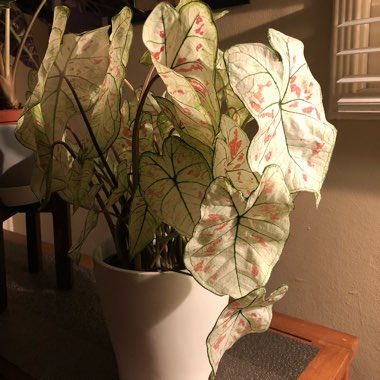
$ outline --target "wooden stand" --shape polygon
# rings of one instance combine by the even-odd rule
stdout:
[[[301,380],[348,380],[350,367],[351,362],[358,349],[358,338],[354,336],[312,323],[304,320],[278,313],[274,313],[271,325],[271,330],[302,341],[304,343],[321,348],[313,360],[308,365],[299,378]]]

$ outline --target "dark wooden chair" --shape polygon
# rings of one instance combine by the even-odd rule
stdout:
[[[4,241],[3,224],[7,219],[20,212],[25,213],[26,227],[26,238],[28,267],[30,273],[38,273],[42,268],[42,249],[41,240],[40,217],[40,212],[50,212],[53,218],[54,244],[56,279],[57,288],[61,290],[68,290],[72,288],[73,281],[72,270],[72,262],[67,254],[71,245],[71,233],[70,212],[69,205],[56,195],[54,195],[46,207],[41,210],[39,208],[39,203],[35,203],[27,205],[10,207],[0,206],[0,312],[5,311],[7,307],[6,263],[5,258],[5,250]]]
[[[42,257],[40,212],[51,212],[53,219],[54,240],[56,275],[56,281],[58,289],[67,290],[72,287],[72,264],[67,254],[71,245],[71,234],[70,211],[69,205],[61,199],[58,195],[54,194],[48,204],[42,210],[30,187],[30,182],[34,165],[34,159],[30,151],[22,146],[16,139],[14,135],[14,126],[0,125],[0,312],[5,310],[7,306],[6,267],[4,245],[3,223],[17,213],[25,213],[26,225],[26,236],[29,272],[34,273],[39,272],[42,268]]]

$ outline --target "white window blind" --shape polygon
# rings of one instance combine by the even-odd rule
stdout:
[[[351,117],[380,118],[380,0],[334,0],[333,56],[332,61],[330,106],[330,116],[340,118]]]

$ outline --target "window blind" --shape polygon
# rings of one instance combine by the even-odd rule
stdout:
[[[367,115],[380,119],[380,0],[334,0],[334,9],[333,49],[331,81],[330,113],[332,117],[347,117]]]

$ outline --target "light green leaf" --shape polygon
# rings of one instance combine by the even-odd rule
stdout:
[[[259,125],[259,131],[252,141],[249,151],[249,161],[252,171],[257,171],[261,173],[268,164],[276,164],[280,166],[284,174],[291,193],[304,190],[315,192],[318,200],[319,192],[326,174],[335,141],[336,131],[334,127],[326,121],[322,102],[320,86],[313,77],[303,55],[303,44],[298,40],[287,36],[270,28],[269,33],[270,47],[259,44],[243,44],[230,48],[225,54],[232,88],[242,100]]]
[[[132,259],[137,254],[143,250],[154,238],[155,231],[159,224],[149,210],[149,208],[141,194],[139,190],[137,190],[134,196],[132,204],[131,213],[131,218],[129,223],[130,243],[130,258]]]
[[[92,209],[88,211],[85,222],[84,226],[78,239],[73,245],[70,249],[69,253],[68,253],[70,257],[74,262],[79,263],[81,255],[81,250],[84,242],[87,238],[90,233],[95,227],[97,224],[98,220],[99,212],[93,209]]]
[[[267,331],[270,325],[272,318],[272,305],[283,297],[289,288],[285,285],[277,289],[266,299],[266,289],[261,287],[254,290],[245,296],[232,302],[223,310],[207,340],[207,346],[209,359],[213,372],[211,376],[215,376],[221,359],[224,353],[233,346],[234,343],[242,337],[250,333],[261,333]]]
[[[122,87],[131,44],[133,35],[131,22],[132,16],[132,12],[129,7],[125,7],[112,20],[112,33],[110,37],[111,43],[109,49],[109,64],[100,91],[99,96],[95,104],[91,119],[91,127],[94,133],[95,138],[100,146],[101,151],[106,151],[119,134],[120,126],[120,109],[121,87]],[[84,144],[85,157],[92,158],[99,156],[91,139],[87,138]]]
[[[192,234],[194,226],[198,222],[200,214],[200,205],[207,187],[211,181],[211,173],[206,161],[200,153],[184,142],[177,137],[173,136],[165,140],[163,147],[163,152],[162,156],[148,152],[143,154],[140,161],[140,186],[146,202],[155,219],[161,220],[165,223],[170,225],[181,234],[190,237]]]
[[[214,85],[215,77],[215,64],[217,49],[217,38],[216,29],[210,9],[205,4],[194,2],[185,2],[180,6],[178,11],[163,1],[150,14],[144,26],[143,33],[143,40],[152,55],[152,61],[166,86],[168,93],[175,103],[177,113],[187,133],[199,139],[204,143],[211,145],[219,124],[219,104]]]
[[[31,149],[36,150],[36,145],[39,143],[35,140],[39,137],[34,137],[34,129],[41,131],[41,135],[45,134],[43,127],[39,122],[34,123],[31,111],[35,106],[39,104],[43,96],[48,76],[49,73],[59,53],[61,43],[69,14],[69,9],[66,7],[61,7],[59,6],[55,8],[53,23],[48,45],[45,56],[38,73],[38,82],[33,91],[29,99],[26,101],[23,112],[17,124],[16,136],[22,144]]]
[[[201,218],[194,230],[193,235],[186,247],[184,259],[187,268],[201,285],[213,292],[220,295],[229,295],[234,298],[240,298],[259,286],[264,286],[268,280],[271,272],[279,258],[289,233],[289,215],[293,206],[292,199],[286,186],[280,169],[275,166],[269,166],[264,172],[258,187],[247,199],[224,178],[217,178],[208,188],[201,208]]]
[[[236,189],[241,191],[244,196],[247,197],[257,188],[259,175],[258,173],[252,173],[247,160],[247,152],[250,142],[248,137],[244,131],[239,127],[235,123],[232,119],[225,115],[223,115],[221,121],[221,131],[216,141],[214,160],[214,178],[221,176],[227,177]]]

